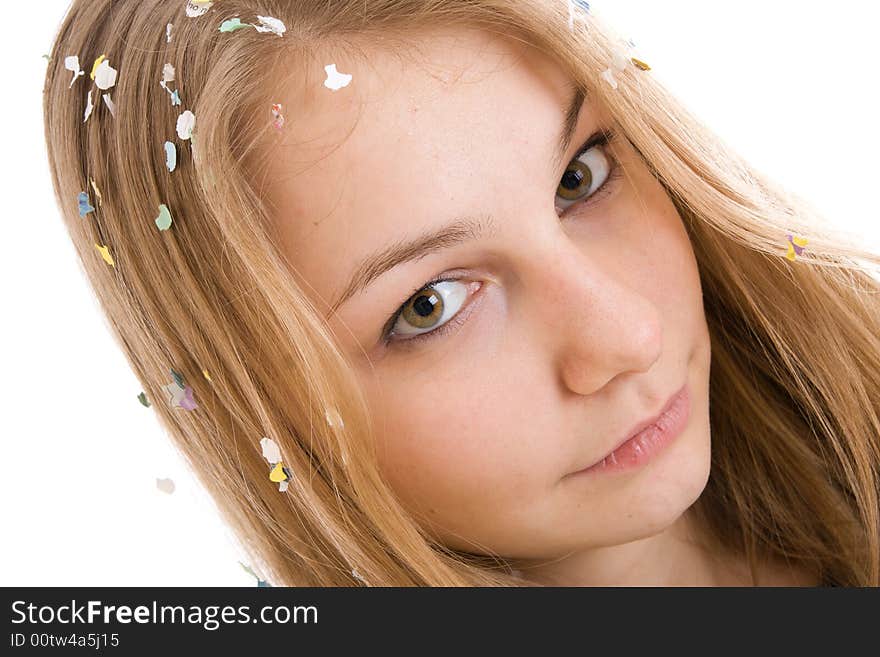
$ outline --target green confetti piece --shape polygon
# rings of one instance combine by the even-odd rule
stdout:
[[[150,407],[151,405],[144,392],[141,392],[137,397],[141,404],[145,407]]]
[[[238,17],[224,21],[220,26],[219,31],[222,32],[233,32],[237,30],[242,29],[249,27],[254,27],[251,25],[246,23],[242,23]]]
[[[159,230],[168,230],[172,224],[172,218],[169,210],[165,204],[161,204],[159,207],[159,216],[154,220]],[[185,387],[182,384],[181,387]]]

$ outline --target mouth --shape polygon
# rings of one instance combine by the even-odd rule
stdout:
[[[688,387],[686,382],[667,402],[660,413],[637,424],[626,437],[600,459],[591,465],[566,476],[589,474],[600,472],[629,470],[645,463],[682,433],[688,422],[690,414],[690,400]]]

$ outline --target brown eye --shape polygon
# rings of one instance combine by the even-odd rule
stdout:
[[[563,175],[556,193],[557,197],[563,199],[563,203],[559,204],[559,209],[563,210],[595,193],[606,181],[612,168],[610,159],[605,154],[601,144],[588,149],[571,161]]]
[[[428,332],[435,329],[455,315],[467,297],[468,291],[467,286],[463,281],[447,280],[435,283],[417,293],[403,304],[392,330],[394,334],[405,336]]]

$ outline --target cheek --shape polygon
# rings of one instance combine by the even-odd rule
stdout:
[[[537,497],[541,489],[550,485],[558,464],[552,460],[559,450],[550,449],[546,441],[559,433],[552,416],[534,409],[553,409],[555,401],[535,398],[542,390],[551,391],[553,386],[542,386],[522,350],[506,349],[486,333],[482,318],[494,316],[495,309],[484,308],[470,335],[456,334],[450,342],[450,349],[469,340],[487,340],[505,353],[483,349],[471,353],[472,357],[457,359],[442,348],[433,350],[431,358],[445,358],[442,381],[426,383],[425,372],[431,369],[423,363],[418,385],[406,377],[378,381],[382,395],[371,395],[371,405],[376,401],[378,453],[381,469],[396,492],[410,505],[426,509],[456,523],[503,511]],[[533,386],[518,385],[523,380],[533,381]]]

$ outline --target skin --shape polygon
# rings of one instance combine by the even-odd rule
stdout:
[[[589,97],[581,110],[575,136],[559,167],[550,168],[571,83],[549,58],[514,41],[482,32],[461,30],[420,34],[418,49],[401,56],[372,49],[364,61],[328,56],[353,82],[337,92],[322,86],[323,73],[290,77],[285,84],[287,124],[275,150],[266,194],[276,209],[282,248],[317,305],[327,311],[360,260],[378,249],[464,216],[493,216],[497,230],[489,236],[397,266],[341,306],[327,321],[352,359],[377,422],[379,467],[406,507],[446,544],[464,551],[505,555],[529,578],[548,584],[741,584],[751,580],[742,563],[705,550],[688,511],[706,485],[710,469],[709,380],[710,344],[697,265],[685,227],[670,198],[622,135],[592,153],[610,155],[625,171],[593,205],[574,205],[562,212],[561,177],[583,143],[598,129],[613,126]],[[379,334],[393,312],[427,280],[450,272],[461,280],[444,288],[468,293],[447,310],[468,315],[454,331],[404,350],[380,344]],[[606,456],[638,421],[655,415],[685,382],[692,406],[685,431],[644,465],[621,473],[566,477]],[[767,575],[788,582],[787,575],[768,565]],[[426,332],[403,321],[396,326]]]

